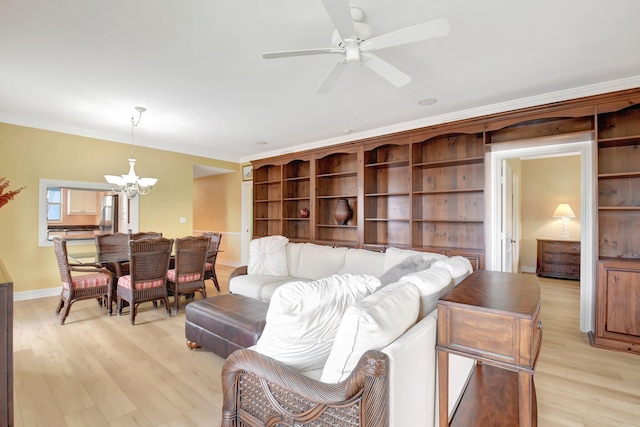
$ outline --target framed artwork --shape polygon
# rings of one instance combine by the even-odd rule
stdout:
[[[246,165],[242,167],[242,177],[243,181],[249,181],[253,179],[253,166],[251,165]]]

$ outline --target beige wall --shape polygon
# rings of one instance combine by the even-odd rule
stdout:
[[[38,197],[39,179],[45,179],[103,183],[103,174],[127,173],[130,145],[0,123],[0,176],[6,176],[11,182],[11,188],[27,186],[15,199],[0,209],[0,257],[14,280],[16,292],[41,290],[61,286],[52,247],[38,247]],[[136,170],[142,176],[157,177],[159,181],[150,194],[140,199],[140,230],[151,230],[162,231],[165,236],[172,238],[193,234],[194,224],[194,193],[193,164],[238,170],[228,174],[224,184],[234,187],[240,193],[242,184],[239,164],[135,146]],[[240,227],[235,221],[235,217],[240,217],[241,208],[240,199],[230,198],[225,209],[239,214],[227,216],[228,221],[220,220],[218,226],[225,231],[240,232]],[[93,250],[93,245],[73,246],[74,250]],[[187,222],[181,225],[179,217],[187,217]]]
[[[220,249],[224,251],[217,256],[217,263],[232,265],[239,265],[241,258],[241,210],[236,208],[242,204],[241,196],[242,192],[241,188],[237,181],[237,173],[227,173],[194,179],[193,190],[194,211],[193,216],[194,230],[199,232],[214,231],[223,233]]]
[[[580,156],[565,156],[560,157],[530,160],[522,160],[520,181],[521,185],[521,213],[522,223],[520,253],[521,266],[535,269],[536,264],[537,238],[557,238],[561,231],[560,220],[551,216],[559,203],[569,203],[577,218],[568,221],[567,228],[571,239],[580,239],[581,230],[580,226],[581,210],[581,173]]]

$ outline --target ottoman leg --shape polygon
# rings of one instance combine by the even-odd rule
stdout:
[[[201,347],[198,343],[188,340],[186,340],[186,344],[190,351],[191,350],[196,349]]]

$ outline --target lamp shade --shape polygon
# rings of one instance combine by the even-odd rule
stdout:
[[[555,218],[576,218],[576,217],[572,209],[569,204],[559,204],[555,210],[552,216]]]

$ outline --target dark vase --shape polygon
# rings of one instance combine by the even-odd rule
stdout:
[[[352,218],[353,211],[352,210],[347,199],[341,198],[343,199],[339,199],[334,211],[334,217],[338,225],[347,225],[348,221]]]

